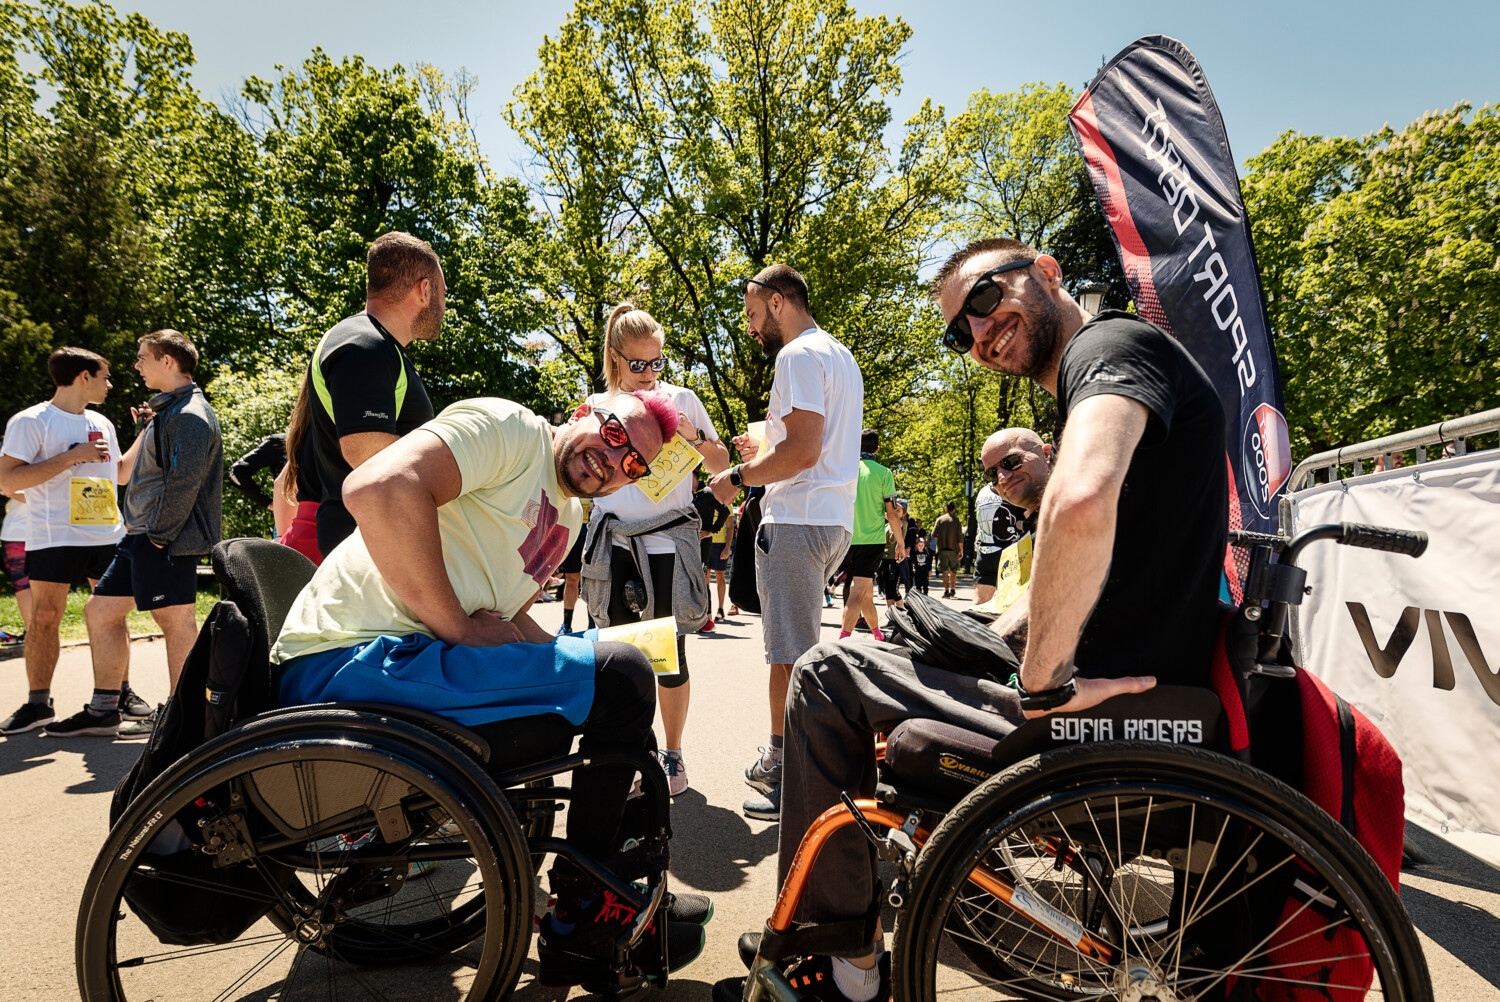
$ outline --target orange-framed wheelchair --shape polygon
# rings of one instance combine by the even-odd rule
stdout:
[[[1423,534],[1346,524],[1315,527],[1290,540],[1241,532],[1234,541],[1253,550],[1245,602],[1228,613],[1215,690],[1166,686],[1114,699],[1089,710],[1039,717],[999,741],[939,721],[910,720],[895,728],[885,741],[875,796],[830,807],[806,832],[757,947],[747,945],[744,1002],[793,1002],[799,995],[783,973],[802,954],[854,951],[871,941],[884,904],[893,915],[892,996],[902,1002],[930,1002],[943,994],[1031,999],[1212,1000],[1431,1001],[1431,982],[1416,934],[1396,892],[1391,865],[1379,865],[1346,825],[1271,771],[1303,750],[1287,711],[1287,687],[1297,675],[1284,642],[1288,609],[1300,601],[1306,580],[1295,559],[1308,544],[1323,539],[1419,555],[1427,541]],[[862,920],[814,925],[795,921],[801,896],[830,837],[851,826],[865,833],[883,862],[890,887]],[[1246,730],[1255,733],[1259,755],[1250,755]]]

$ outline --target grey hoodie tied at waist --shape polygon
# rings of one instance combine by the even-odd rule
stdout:
[[[710,618],[711,600],[702,566],[699,536],[702,524],[695,508],[686,507],[669,510],[647,518],[627,520],[595,508],[587,527],[580,574],[580,593],[597,626],[604,629],[610,625],[608,614],[611,594],[611,561],[615,545],[628,549],[644,587],[646,603],[641,615],[642,621],[674,615],[679,634],[695,633]],[[645,535],[657,533],[668,536],[674,545],[674,562],[671,612],[654,609],[655,594],[644,542]]]

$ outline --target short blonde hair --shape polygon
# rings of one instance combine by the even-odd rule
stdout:
[[[626,345],[635,341],[650,338],[655,339],[659,345],[664,343],[664,332],[660,324],[648,313],[627,301],[616,306],[608,318],[605,335],[606,352],[604,375],[608,391],[615,392],[621,390],[622,380],[621,368],[626,364],[616,357],[623,356]]]

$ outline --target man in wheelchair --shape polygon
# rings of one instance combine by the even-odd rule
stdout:
[[[869,798],[877,780],[874,736],[913,718],[941,721],[999,740],[1030,716],[1091,707],[1118,694],[1145,691],[1157,682],[1205,686],[1220,618],[1216,607],[1225,540],[1224,416],[1218,395],[1204,371],[1174,338],[1138,317],[1111,310],[1091,317],[1064,291],[1058,262],[1016,241],[992,238],[955,252],[935,276],[933,295],[948,322],[945,344],[991,370],[1030,378],[1057,398],[1057,453],[1040,510],[1029,595],[996,627],[1024,644],[1024,659],[1009,658],[1009,684],[915,662],[904,648],[880,644],[821,644],[796,664],[788,697],[779,872],[784,882],[808,827],[845,794]],[[797,961],[785,978],[802,997],[857,1002],[888,998],[891,990],[881,930],[874,851],[855,829],[830,835],[801,891],[796,921],[828,926],[862,922],[867,935]],[[741,997],[742,978],[716,985],[718,1002]],[[754,955],[758,941],[754,933],[742,940],[742,955]]]
[[[490,742],[492,772],[567,755],[574,735],[581,735],[580,754],[618,749],[651,750],[656,685],[647,658],[632,646],[555,636],[531,620],[527,610],[571,547],[581,522],[580,497],[601,497],[628,486],[643,475],[677,425],[676,409],[662,394],[618,394],[597,407],[584,403],[555,434],[546,422],[517,404],[495,398],[462,401],[369,460],[347,479],[342,496],[359,529],[330,553],[293,604],[271,655],[281,665],[280,704],[371,701],[415,707],[463,724]],[[589,981],[610,961],[617,938],[636,913],[561,856],[549,874],[556,905],[541,927],[541,983],[559,987]],[[583,855],[607,863],[621,850],[623,820],[634,769],[623,765],[593,765],[576,770],[568,824],[570,844]],[[711,905],[699,895],[681,895],[668,901],[667,934],[674,967],[698,955]]]

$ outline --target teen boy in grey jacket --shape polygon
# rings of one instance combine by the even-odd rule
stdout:
[[[179,332],[164,329],[142,337],[135,367],[148,387],[159,392],[135,417],[147,421],[123,509],[127,533],[85,607],[96,689],[90,703],[76,716],[48,725],[47,733],[57,736],[116,733],[121,737],[149,737],[159,714],[121,724],[116,708],[122,681],[128,674],[130,650],[126,616],[132,608],[151,612],[164,636],[170,685],[173,690],[198,630],[195,614],[198,557],[210,551],[220,538],[223,467],[221,434],[216,415],[191,377],[198,361],[197,349]]]

